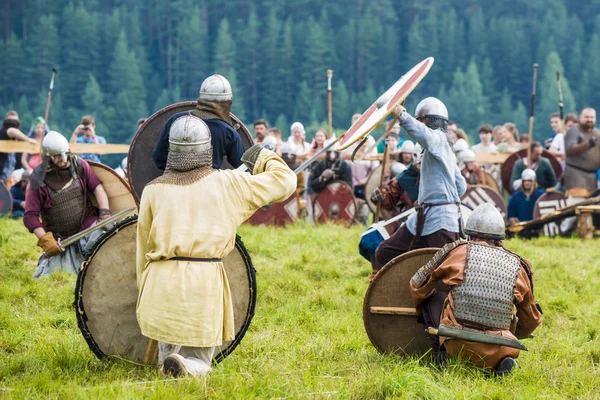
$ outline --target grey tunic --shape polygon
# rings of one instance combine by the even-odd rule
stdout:
[[[588,142],[591,137],[595,137],[599,140],[597,145],[577,155],[569,156],[567,153],[564,177],[564,181],[566,189],[582,188],[594,192],[597,188],[597,178],[596,171],[600,166],[600,131],[595,128],[589,131],[583,131],[579,125],[577,125],[568,130],[565,139],[565,145],[566,153],[576,144]]]

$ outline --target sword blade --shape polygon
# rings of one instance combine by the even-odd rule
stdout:
[[[479,343],[492,344],[514,348],[526,351],[528,350],[520,341],[504,337],[471,330],[464,329],[444,325],[440,325],[438,329],[428,328],[427,332],[431,334],[441,336]]]
[[[344,135],[341,135],[322,149],[320,150],[311,157],[304,162],[293,171],[296,175],[298,174],[307,168],[316,160],[317,160],[320,155],[324,153],[332,147],[344,137]]]

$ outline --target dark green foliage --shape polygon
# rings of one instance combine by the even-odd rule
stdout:
[[[440,0],[433,3],[390,0],[326,3],[310,0],[290,2],[275,0],[223,2],[215,0],[132,1],[114,0],[33,0],[24,2],[10,1],[0,19],[0,114],[12,108],[29,117],[43,114],[51,68],[59,68],[50,118],[53,127],[68,135],[84,113],[93,113],[98,120],[98,133],[113,142],[129,140],[138,118],[146,116],[171,102],[195,99],[202,80],[213,72],[225,73],[234,85],[234,110],[248,125],[258,118],[288,123],[296,119],[313,128],[326,121],[326,69],[334,69],[334,129],[346,129],[353,113],[363,111],[388,87],[412,66],[429,55],[437,58],[432,70],[405,104],[411,109],[422,96],[439,96],[448,103],[450,114],[474,139],[479,124],[512,121],[525,131],[531,92],[532,63],[540,63],[535,134],[541,140],[548,134],[547,117],[558,108],[555,75],[559,68],[564,77],[565,113],[600,102],[600,5],[600,0],[514,0],[492,4],[466,0]]]

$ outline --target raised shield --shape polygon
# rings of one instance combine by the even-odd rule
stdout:
[[[162,175],[162,171],[157,168],[152,159],[152,154],[157,142],[168,119],[176,113],[194,110],[197,103],[193,101],[187,101],[174,104],[166,107],[156,112],[145,121],[132,140],[128,156],[128,177],[136,202],[139,202],[143,189],[147,183]],[[240,135],[244,148],[247,149],[255,143],[252,136],[246,127],[234,114],[229,114],[234,123],[234,127]],[[222,166],[223,169],[232,169],[225,159]]]
[[[468,187],[466,193],[461,197],[461,202],[470,206],[474,209],[474,208],[485,203],[490,203],[494,205],[502,215],[506,224],[508,216],[507,206],[500,194],[488,186],[484,185],[473,185]]]
[[[386,118],[390,115],[393,110],[397,105],[401,104],[427,74],[434,62],[434,58],[430,56],[415,66],[397,81],[367,109],[355,123],[348,129],[339,143],[339,150],[343,150],[362,140]]]
[[[295,193],[283,202],[270,204],[257,210],[248,220],[251,225],[284,226],[295,221],[298,217],[299,209],[300,208],[299,199],[296,193]]]
[[[318,223],[324,223],[329,222],[342,223],[349,227],[352,223],[356,213],[356,203],[353,190],[345,181],[332,181],[316,196],[313,207],[314,220]]]
[[[0,216],[6,215],[10,215],[12,211],[13,201],[10,191],[4,183],[0,181]]]
[[[398,355],[407,356],[426,352],[431,346],[424,334],[426,327],[423,323],[421,317],[415,310],[411,295],[409,283],[412,277],[420,267],[427,263],[439,249],[435,248],[425,248],[411,251],[394,258],[377,273],[367,289],[363,304],[363,319],[368,338],[380,353],[394,353]],[[450,288],[440,283],[436,289],[447,293]]]
[[[137,205],[128,183],[111,168],[103,164],[90,161],[87,161],[95,174],[100,180],[109,200],[109,207],[112,213],[114,214]]]
[[[527,159],[527,149],[523,149],[512,154],[507,158],[502,166],[501,173],[502,184],[504,189],[510,194],[514,193],[511,183],[511,179],[515,163],[520,159]],[[541,157],[547,158],[550,162],[558,180],[562,174],[562,167],[559,161],[551,154],[545,150],[544,150]]]
[[[78,276],[75,292],[76,315],[79,328],[93,353],[99,358],[117,358],[136,363],[149,364],[157,364],[157,351],[156,342],[143,336],[137,322],[136,311],[138,292],[136,277],[136,243],[137,215],[122,221],[111,230],[107,231],[97,242],[91,252],[82,265],[82,269]],[[215,360],[220,361],[232,352],[241,341],[247,330],[254,314],[256,299],[256,284],[255,271],[250,258],[239,236],[233,251],[223,259],[230,287],[234,309],[235,340],[222,347]]]

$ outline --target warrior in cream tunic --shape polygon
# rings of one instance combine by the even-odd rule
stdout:
[[[296,190],[296,176],[276,154],[257,145],[249,150],[242,159],[253,174],[236,170],[218,170],[212,168],[212,147],[209,129],[200,118],[189,114],[174,120],[169,133],[169,151],[164,175],[151,182],[144,190],[141,200],[138,222],[137,249],[137,276],[139,292],[137,316],[142,333],[146,336],[159,341],[159,359],[163,364],[163,370],[176,376],[187,374],[198,375],[210,372],[211,361],[220,346],[234,339],[233,305],[227,276],[221,259],[234,249],[236,229],[260,207],[287,199]]]

